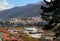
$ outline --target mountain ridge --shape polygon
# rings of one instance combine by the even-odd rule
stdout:
[[[11,18],[24,17],[31,17],[40,16],[41,12],[42,12],[41,7],[42,2],[40,5],[40,3],[38,4],[28,4],[24,6],[16,7],[14,7],[14,8],[2,11],[0,11],[0,18]],[[44,4],[44,3],[43,2],[43,4]]]

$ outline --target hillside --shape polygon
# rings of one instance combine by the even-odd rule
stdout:
[[[10,18],[23,17],[31,17],[40,16],[40,15],[42,11],[40,8],[41,8],[41,4],[43,3],[39,4],[41,3],[35,3],[33,4],[28,4],[24,6],[16,7],[14,7],[14,8],[3,11],[0,11],[0,18]]]

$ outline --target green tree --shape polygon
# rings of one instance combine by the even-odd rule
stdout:
[[[51,0],[51,2],[48,2],[44,0],[45,4],[46,2],[47,7],[43,6],[41,6],[41,8],[43,11],[41,14],[43,21],[44,19],[47,23],[48,21],[48,25],[46,25],[44,26],[44,30],[51,30],[55,32],[56,32],[55,36],[58,37],[60,36],[60,0],[55,0],[53,1]]]

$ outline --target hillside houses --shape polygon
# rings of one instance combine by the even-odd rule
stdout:
[[[0,22],[0,26],[9,27],[13,27],[26,26],[31,26],[36,25],[37,27],[36,23],[43,22],[43,21],[40,16],[39,17],[35,17],[23,18],[13,18],[6,20],[1,20]]]
[[[24,19],[18,18],[13,18],[8,22],[13,23],[31,23],[40,22],[44,21],[39,17],[33,17]]]
[[[0,32],[0,41],[18,41],[18,39],[20,39],[21,37],[24,37],[24,32],[23,32],[24,30],[22,28],[9,28],[9,29],[6,29],[6,32],[3,32],[5,29],[2,32]],[[21,40],[23,40],[21,39]],[[20,41],[20,40],[19,41]]]
[[[7,40],[14,40],[14,41],[18,41],[17,39],[21,39],[23,36],[24,38],[26,37],[29,36],[30,38],[36,38],[36,39],[39,39],[43,37],[44,39],[50,39],[50,40],[53,40],[53,38],[56,38],[54,36],[55,33],[51,31],[48,30],[46,31],[46,30],[43,30],[44,27],[47,23],[43,22],[43,20],[40,17],[32,17],[32,18],[27,18],[27,19],[13,18],[8,21],[8,20],[6,21],[4,20],[4,21],[0,21],[0,23],[2,25],[2,27],[4,27],[5,30],[2,29],[0,32],[3,32],[3,35],[2,36],[3,36],[3,38],[2,37],[0,38],[1,41],[3,39],[6,40],[7,39]],[[6,29],[6,28],[8,28]],[[3,31],[2,30],[3,30]],[[26,36],[25,36],[26,35]],[[19,41],[20,41],[20,40]]]
[[[54,35],[56,33],[52,32],[51,30],[49,31],[50,30],[46,31],[42,29],[42,27],[36,27],[36,26],[29,26],[28,27],[27,26],[22,28],[10,28],[6,30],[6,32],[3,32],[2,37],[0,39],[2,40],[3,39],[6,40],[7,39],[7,40],[14,40],[14,41],[16,40],[17,41],[17,39],[21,39],[22,37],[26,37],[28,36],[32,38],[36,38],[39,39],[43,37],[44,39],[50,39],[50,40],[53,40],[53,38],[55,38]],[[26,36],[25,36],[26,35]],[[3,38],[2,38],[3,37]]]
[[[37,31],[38,30],[34,27],[25,27],[25,31],[29,33],[36,33]]]
[[[41,38],[42,37],[42,33],[45,32],[41,29],[43,28],[39,28],[39,29],[35,27],[25,27],[25,31],[30,37],[37,38]]]
[[[57,37],[54,37],[55,33],[50,30],[51,31],[47,30],[49,31],[46,31],[41,28],[35,27],[25,27],[25,31],[23,32],[27,33],[30,37],[37,38],[45,37],[43,38],[52,40]]]
[[[36,33],[41,32],[45,32],[41,29],[43,28],[31,27],[24,27],[26,32]]]

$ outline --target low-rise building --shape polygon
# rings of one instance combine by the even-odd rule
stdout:
[[[36,33],[37,31],[38,30],[34,27],[25,27],[25,32],[32,33]]]
[[[39,28],[39,29],[36,27],[25,27],[25,31],[30,37],[37,38],[41,38],[42,37],[42,33],[45,32],[41,29],[43,28]]]
[[[13,29],[8,29],[8,33],[13,34],[17,34],[19,32],[17,31],[21,31],[20,30],[16,28],[11,28]]]

